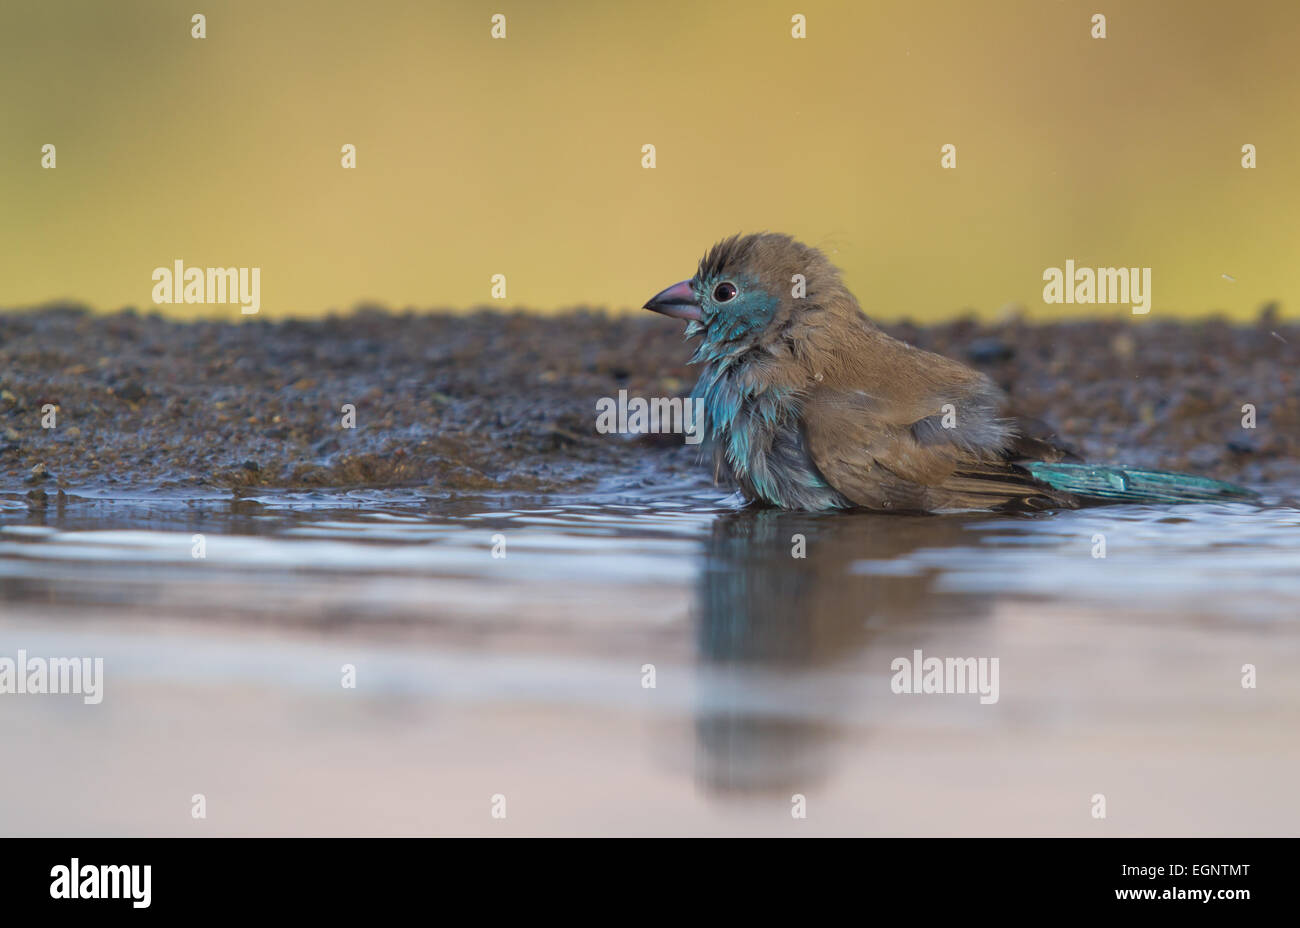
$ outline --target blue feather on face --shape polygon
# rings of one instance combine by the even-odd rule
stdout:
[[[753,275],[741,273],[726,275],[719,273],[691,282],[703,315],[697,332],[703,336],[691,363],[714,361],[747,349],[750,342],[766,329],[771,322],[779,304],[778,298],[767,292]]]

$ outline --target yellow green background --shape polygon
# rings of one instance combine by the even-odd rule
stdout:
[[[563,0],[440,3],[5,0],[0,6],[0,306],[17,307],[70,298],[106,310],[149,306],[155,266],[261,266],[263,316],[311,316],[372,301],[394,308],[466,308],[490,303],[490,276],[508,275],[508,305],[546,311],[581,305],[634,309],[659,288],[690,275],[702,250],[735,231],[783,230],[831,252],[869,314],[927,320],[1021,304],[1038,319],[1090,310],[1042,304],[1042,270],[1073,258],[1079,265],[1153,267],[1153,318],[1216,312],[1247,319],[1272,300],[1294,314],[1300,277],[1296,204],[1300,198],[1300,3],[1101,0],[627,3]],[[240,318],[238,306],[167,308],[170,315]],[[940,169],[940,146],[957,145],[958,169]],[[340,168],[342,144],[358,146],[357,170]],[[42,144],[57,145],[58,169],[40,168]],[[207,15],[207,39],[190,38],[192,13]],[[1258,169],[1240,167],[1242,144],[1258,146]],[[490,16],[506,14],[508,38],[490,38]],[[808,38],[791,39],[791,14],[807,16]],[[1093,13],[1107,15],[1107,39],[1090,37]],[[657,169],[641,168],[642,144],[657,145]]]

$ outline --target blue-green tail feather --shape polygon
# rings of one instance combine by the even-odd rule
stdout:
[[[1178,473],[1146,470],[1125,467],[1059,463],[1034,462],[1021,465],[1034,477],[1056,489],[1093,499],[1120,502],[1172,503],[1218,501],[1249,501],[1258,499],[1258,494],[1252,490],[1213,479]]]

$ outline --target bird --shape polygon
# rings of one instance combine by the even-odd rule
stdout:
[[[1254,491],[1214,479],[1162,471],[1087,464],[1042,424],[1009,414],[1007,397],[988,376],[962,363],[889,336],[866,316],[834,265],[821,251],[784,234],[768,232],[727,237],[705,252],[693,277],[661,290],[643,308],[686,322],[685,337],[698,340],[689,363],[702,366],[690,399],[702,402],[706,454],[711,454],[715,481],[735,484],[747,504],[802,511],[865,510],[908,512],[1056,510],[1112,503],[1162,503],[1253,500]]]

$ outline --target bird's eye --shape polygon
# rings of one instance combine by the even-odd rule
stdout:
[[[722,282],[717,285],[713,292],[713,297],[716,302],[723,303],[728,302],[736,296],[737,292],[735,285],[729,282]]]

